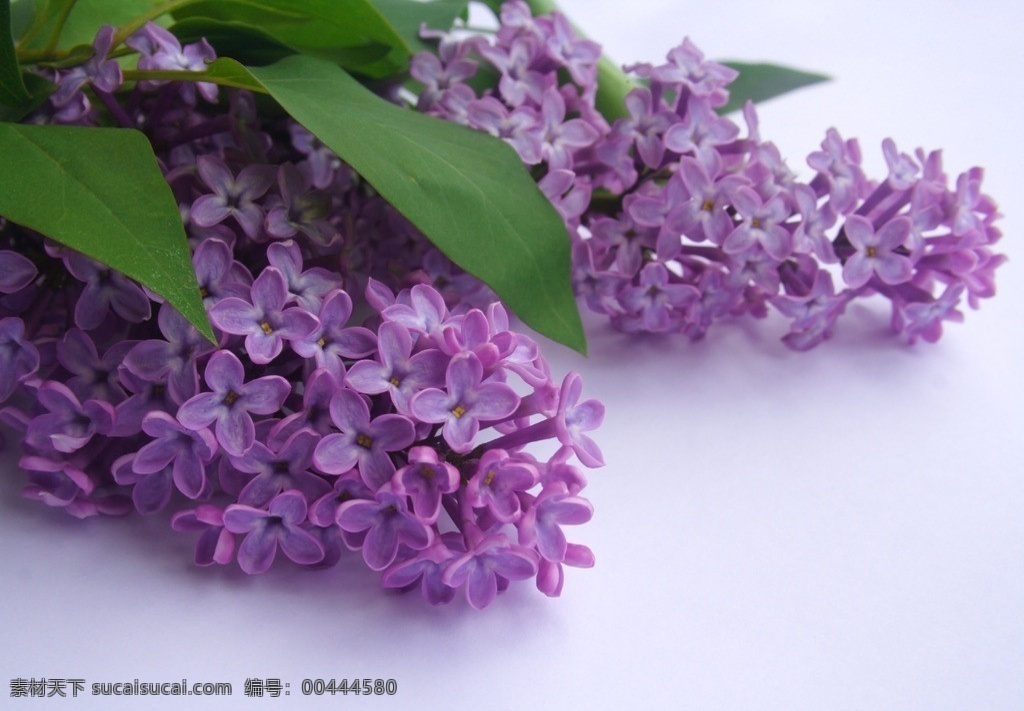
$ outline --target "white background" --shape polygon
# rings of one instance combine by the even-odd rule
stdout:
[[[8,699],[10,678],[84,678],[88,681],[230,681],[236,689],[231,699],[148,699],[148,708],[282,708],[553,709],[564,708],[1008,711],[1024,708],[1024,459],[1021,373],[1024,198],[1022,134],[1024,5],[996,0],[681,2],[563,0],[568,13],[619,62],[657,61],[687,34],[713,58],[779,62],[832,74],[834,81],[768,102],[760,109],[762,135],[777,144],[791,167],[808,175],[803,156],[816,149],[829,125],[860,139],[871,174],[883,176],[880,142],[890,135],[903,150],[944,148],[946,171],[954,175],[976,164],[986,167],[985,190],[1000,202],[1009,263],[998,272],[999,296],[948,329],[938,345],[904,346],[887,333],[887,311],[882,304],[852,308],[832,341],[808,354],[789,353],[778,341],[785,327],[778,321],[721,325],[704,342],[626,338],[589,318],[590,358],[550,345],[545,352],[558,376],[573,368],[584,376],[586,395],[604,400],[608,413],[598,438],[608,463],[589,477],[595,520],[571,533],[598,555],[594,570],[570,570],[563,597],[552,600],[521,584],[480,614],[461,602],[435,610],[416,596],[387,595],[354,555],[330,571],[304,572],[283,564],[262,576],[190,567],[192,538],[167,534],[165,517],[78,521],[20,498],[21,475],[6,457],[0,489],[0,708],[140,709],[139,699]],[[309,678],[394,677],[399,692],[394,698],[301,697],[301,680]],[[240,692],[246,677],[277,677],[291,685],[291,699],[245,699]]]

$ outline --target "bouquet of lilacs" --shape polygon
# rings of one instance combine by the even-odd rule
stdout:
[[[791,322],[783,341],[794,350],[806,350],[831,337],[837,319],[852,300],[880,294],[891,302],[892,329],[909,341],[939,339],[943,321],[962,321],[958,306],[965,296],[971,307],[994,294],[994,271],[1006,258],[991,249],[1000,236],[996,206],[981,190],[982,169],[972,167],[951,183],[943,171],[940,152],[902,153],[890,138],[881,145],[889,175],[877,182],[864,176],[858,143],[829,128],[819,150],[806,158],[814,173],[810,182],[800,182],[772,143],[761,138],[753,104],[742,105],[747,135],[723,113],[742,104],[728,92],[739,71],[708,60],[688,38],[669,52],[663,65],[637,64],[618,80],[626,93],[618,111],[599,110],[599,46],[575,35],[567,18],[559,13],[534,17],[527,2],[505,2],[495,33],[435,33],[438,51],[415,56],[411,74],[424,85],[416,100],[418,109],[499,137],[512,145],[563,217],[572,240],[573,289],[589,308],[608,317],[615,327],[626,332],[679,333],[699,340],[715,320],[745,315],[764,317],[771,306]],[[500,77],[495,85],[477,89],[479,73]]]
[[[467,29],[467,0],[345,0],[297,4],[281,0],[127,0],[101,10],[73,0],[0,0],[0,412],[21,441],[28,496],[76,515],[171,512],[171,527],[197,538],[196,561],[263,572],[280,553],[301,566],[325,566],[356,550],[387,588],[419,588],[430,603],[446,603],[461,589],[472,606],[484,608],[512,581],[531,579],[548,596],[561,593],[565,566],[592,566],[590,549],[567,541],[564,529],[591,519],[581,468],[603,465],[600,450],[588,435],[604,418],[601,403],[583,398],[579,375],[553,376],[534,339],[513,328],[509,313],[553,340],[585,352],[577,298],[624,330],[702,336],[715,319],[777,311],[792,319],[786,344],[804,350],[831,336],[835,321],[853,298],[881,294],[892,302],[894,328],[908,339],[935,340],[965,295],[972,306],[993,293],[997,212],[974,168],[948,184],[937,153],[905,154],[886,141],[887,179],[871,182],[860,168],[859,147],[832,130],[809,162],[816,175],[802,184],[760,133],[751,102],[821,78],[771,65],[727,66],[706,60],[687,39],[660,65],[613,66],[546,1],[486,2],[496,23],[489,33]],[[742,106],[747,135],[724,114]]]
[[[582,379],[573,372],[555,380],[534,339],[511,328],[507,309],[490,294],[475,308],[466,288],[439,290],[424,282],[434,263],[451,271],[450,287],[467,280],[376,189],[291,116],[258,105],[249,89],[196,78],[217,56],[207,39],[188,43],[148,20],[132,29],[101,26],[81,60],[66,67],[32,64],[24,82],[45,81],[54,88],[17,123],[6,126],[14,159],[37,171],[23,152],[59,153],[51,138],[88,142],[93,134],[141,132],[155,159],[138,192],[123,184],[130,200],[146,200],[148,191],[167,191],[204,320],[196,323],[185,316],[189,301],[113,269],[101,235],[71,236],[11,201],[19,187],[6,184],[0,244],[0,417],[20,438],[27,496],[75,516],[172,511],[170,527],[196,539],[196,564],[236,564],[247,573],[263,573],[280,554],[301,566],[333,566],[347,550],[358,552],[387,588],[420,590],[430,604],[448,603],[462,589],[471,607],[484,608],[512,581],[531,580],[548,596],[561,594],[565,566],[590,567],[594,556],[586,546],[567,542],[563,527],[585,523],[593,516],[580,467],[603,466],[601,451],[586,433],[600,425],[604,407],[582,397]],[[64,170],[113,210],[120,203],[103,195],[108,186],[70,155]],[[145,252],[162,248],[137,235],[134,247]]]

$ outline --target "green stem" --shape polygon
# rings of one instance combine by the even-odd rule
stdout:
[[[76,0],[72,0],[66,3],[57,19],[56,24],[44,48],[44,52],[52,52],[56,47],[69,15],[76,3]]]
[[[163,70],[137,70],[123,69],[122,74],[125,82],[154,81],[171,81],[204,82],[232,88],[238,88],[261,93],[268,93],[265,89],[259,88],[253,83],[234,79],[229,77],[214,75],[208,72]]]
[[[20,48],[29,44],[42,29],[45,24],[45,15],[41,12],[35,12],[29,25],[18,40],[16,44],[16,49]]]

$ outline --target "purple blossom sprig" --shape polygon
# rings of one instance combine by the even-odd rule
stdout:
[[[566,223],[573,241],[574,288],[588,307],[607,316],[615,327],[627,332],[678,333],[701,339],[713,322],[745,315],[763,319],[771,307],[791,324],[783,340],[791,348],[804,351],[830,338],[848,303],[877,294],[890,300],[892,329],[909,342],[938,340],[944,322],[962,320],[961,300],[973,307],[995,294],[994,273],[1006,258],[993,249],[1000,237],[996,204],[981,191],[982,170],[973,167],[948,183],[939,152],[901,153],[889,138],[882,144],[889,175],[873,181],[863,173],[860,145],[829,128],[820,149],[806,158],[813,175],[805,182],[787,168],[774,144],[761,138],[753,105],[743,108],[747,132],[715,110],[724,105],[736,71],[708,60],[689,38],[668,53],[663,64],[636,64],[625,70],[644,83],[626,96],[627,116],[609,124],[595,109],[597,51],[574,33],[561,13],[534,16],[522,0],[503,3],[495,34],[424,32],[424,38],[439,38],[439,51],[414,58],[414,77],[422,83],[417,109],[498,136],[515,148]],[[497,85],[478,94],[473,79],[485,70],[498,73]]]
[[[245,92],[222,90],[216,105],[209,87],[146,80],[122,91],[121,116],[149,134],[179,206],[216,343],[209,343],[168,304],[88,258],[13,224],[0,222],[0,408],[4,422],[20,431],[26,496],[79,517],[130,512],[169,516],[172,530],[194,538],[196,565],[235,565],[254,575],[276,565],[333,566],[349,551],[379,575],[386,589],[419,589],[430,603],[442,605],[463,594],[471,607],[484,608],[514,581],[531,580],[545,595],[560,595],[565,566],[586,567],[594,555],[571,534],[589,516],[564,512],[582,498],[583,468],[600,466],[604,459],[589,433],[602,423],[603,408],[582,398],[579,376],[572,374],[558,385],[533,339],[510,328],[508,314],[480,285],[427,246],[421,235],[346,167],[288,119],[259,117]],[[139,68],[195,70],[213,57],[208,43],[182,46],[164,30],[147,25],[126,43],[140,53]],[[548,109],[537,116],[546,133],[537,154],[564,163],[594,132],[581,123],[564,125],[571,100],[541,92]],[[71,118],[48,107],[39,110],[38,120],[87,124],[99,121],[99,108]],[[102,36],[90,72],[75,91],[102,92]],[[585,63],[563,28],[565,61]],[[545,440],[555,444],[546,458],[530,450]],[[570,491],[570,502],[559,509],[557,494]]]

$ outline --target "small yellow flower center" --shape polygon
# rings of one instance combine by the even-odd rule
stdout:
[[[324,348],[327,344],[326,338],[325,337],[321,337],[317,340],[317,344],[320,348]]]
[[[264,321],[259,324],[261,328],[266,335],[269,335],[274,331],[270,323],[266,321]]]
[[[393,386],[395,387],[399,387],[401,383],[401,382],[399,378],[395,376],[391,376],[389,379],[389,383]]]
[[[715,204],[713,200],[709,198],[704,201],[701,206],[701,209],[707,212],[711,212],[714,208]]]
[[[456,418],[460,418],[466,414],[467,410],[463,405],[458,405],[451,410],[452,414],[454,414]]]
[[[486,475],[484,479],[484,486],[490,486],[495,478],[495,474],[493,470],[489,470]]]
[[[868,246],[865,251],[867,258],[875,258],[877,255],[877,249],[873,246]]]
[[[372,438],[365,434],[359,434],[356,439],[356,443],[360,446],[369,449],[373,442]]]
[[[751,227],[754,229],[758,229],[761,227],[761,223],[760,219],[754,217],[751,221]]]
[[[223,399],[223,403],[229,406],[234,404],[239,398],[239,394],[235,393],[233,390],[229,390]]]
[[[424,467],[421,471],[421,475],[424,479],[431,480],[435,477],[436,473],[433,467]]]

